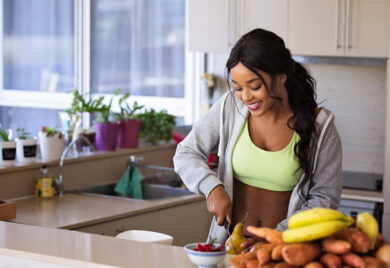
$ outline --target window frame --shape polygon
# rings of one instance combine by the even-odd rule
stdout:
[[[85,96],[94,98],[103,94],[91,94],[91,36],[92,18],[91,14],[92,0],[84,0],[82,1],[74,0],[74,83],[79,92]],[[38,91],[26,91],[15,89],[4,89],[3,85],[3,32],[0,33],[0,106],[53,109],[58,110],[64,110],[70,107],[73,93]],[[193,87],[196,80],[194,76],[190,74],[190,70],[194,70],[193,57],[188,52],[187,39],[186,37],[185,60],[186,69],[185,74],[185,79],[184,98],[141,96],[130,96],[129,101],[131,102],[136,101],[147,108],[153,108],[158,110],[165,109],[170,113],[179,117],[184,117],[185,124],[192,124],[195,112],[194,93]],[[89,114],[85,114],[82,119],[82,126],[86,128],[91,127],[91,122]],[[0,18],[2,19],[3,10],[3,0],[0,0]],[[116,112],[119,108],[114,100],[113,109]],[[3,20],[0,20],[0,29],[3,29]],[[106,95],[105,96],[111,97],[114,95]],[[186,32],[188,29],[186,22]],[[186,13],[187,15],[187,4],[186,6]],[[115,95],[114,99],[119,97]],[[188,16],[186,15],[186,21]]]

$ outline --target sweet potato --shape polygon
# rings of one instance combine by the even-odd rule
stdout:
[[[352,267],[361,268],[365,268],[365,264],[362,258],[359,256],[353,253],[347,253],[342,255],[342,261],[347,265]]]
[[[384,264],[386,268],[390,268],[390,244],[385,244],[387,245],[384,245],[378,249],[375,256],[379,260]]]
[[[256,252],[252,251],[252,252],[243,253],[243,251],[241,254],[244,258],[246,260],[252,259],[256,259]]]
[[[373,257],[369,256],[363,256],[363,260],[366,266],[366,268],[382,268],[383,266],[383,264],[377,259]]]
[[[272,249],[276,246],[273,244],[264,244],[256,251],[256,255],[259,265],[263,265],[269,263],[271,260],[271,255]]]
[[[350,251],[351,247],[351,245],[348,241],[337,239],[335,239],[331,237],[328,237],[322,240],[322,245],[325,251],[329,253],[338,254],[344,254]]]
[[[281,261],[283,259],[282,254],[282,249],[284,245],[276,245],[273,249],[271,253],[271,259],[275,261]]]
[[[329,253],[327,253],[322,256],[321,255],[320,261],[325,267],[330,268],[341,268],[342,266],[342,261],[340,257],[335,254]]]
[[[248,259],[250,260],[246,260],[246,268],[257,268],[259,266],[258,261],[257,259]]]
[[[379,249],[386,241],[386,240],[381,233],[378,233],[377,240],[376,238],[375,245],[375,250]]]
[[[273,268],[294,268],[297,266],[294,266],[285,262],[280,262],[276,264]],[[260,267],[263,268],[263,266]]]
[[[303,266],[317,258],[320,255],[321,251],[321,246],[317,243],[295,243],[297,244],[293,244],[285,245],[282,249],[282,254],[284,261],[291,265],[298,266]]]
[[[347,241],[351,244],[351,251],[356,253],[363,254],[367,253],[370,249],[370,241],[367,235],[365,234],[359,229],[355,227],[352,227],[345,229],[338,232],[333,236]]]
[[[278,263],[274,262],[270,262],[268,263],[264,265],[262,265],[257,267],[266,268],[271,268],[276,267],[274,266]]]
[[[304,268],[322,268],[324,267],[320,262],[314,261],[312,262],[311,262],[305,265]]]
[[[282,232],[269,228],[263,227],[248,226],[247,229],[247,231],[261,238],[263,238],[267,240],[270,243],[277,245],[282,244],[284,243],[282,239]]]
[[[261,246],[268,243],[264,241],[260,241],[262,242],[258,242],[253,246],[251,247],[250,252],[256,251],[261,247],[263,247]]]
[[[243,255],[236,255],[232,256],[229,260],[229,263],[235,268],[244,268],[246,267],[245,258]]]
[[[359,229],[355,227],[352,227],[345,229],[338,232],[333,235],[336,239],[342,239],[348,241],[351,245],[351,251],[356,253],[363,254],[367,253],[370,249],[370,241],[367,235],[365,234]]]

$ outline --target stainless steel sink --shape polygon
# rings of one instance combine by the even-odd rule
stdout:
[[[143,200],[162,199],[162,198],[175,197],[192,194],[189,190],[183,188],[177,187],[173,187],[168,185],[160,184],[143,183],[142,186],[143,196]],[[127,199],[132,197],[128,196],[122,196],[117,194],[114,190],[116,183],[109,184],[77,190],[75,192],[86,194],[96,195],[103,196],[108,196],[120,198],[125,198]]]

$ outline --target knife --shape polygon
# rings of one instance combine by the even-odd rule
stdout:
[[[224,228],[226,229],[226,233],[227,231],[229,238],[231,236],[230,229],[230,225],[226,219],[225,217],[224,224]]]

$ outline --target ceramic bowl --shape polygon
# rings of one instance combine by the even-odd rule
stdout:
[[[196,251],[193,249],[197,248],[197,243],[193,243],[185,246],[184,247],[190,260],[199,267],[215,267],[224,260],[225,257],[228,250],[228,247],[225,246],[225,251],[205,252]],[[214,246],[217,247],[221,244],[215,243]],[[204,243],[199,243],[202,244],[206,244]]]
[[[157,244],[171,245],[173,241],[173,237],[162,233],[149,231],[139,230],[130,230],[118,234],[115,238],[118,238],[136,241],[142,242],[159,243]]]

